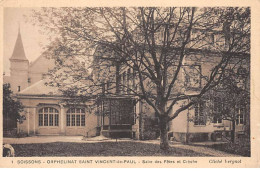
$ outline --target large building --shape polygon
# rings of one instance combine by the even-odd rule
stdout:
[[[108,90],[109,83],[104,84],[102,95],[85,103],[74,105],[70,105],[64,102],[65,97],[61,93],[58,88],[47,86],[44,75],[56,65],[54,59],[47,59],[43,53],[39,58],[30,64],[25,55],[21,34],[19,30],[12,56],[10,57],[11,67],[11,76],[4,76],[4,83],[10,83],[11,89],[15,94],[15,96],[25,106],[23,114],[26,118],[23,122],[18,124],[17,129],[19,133],[24,133],[30,135],[73,135],[96,136],[101,134],[108,137],[113,137],[117,136],[141,139],[157,138],[159,135],[158,129],[151,130],[149,127],[156,127],[158,123],[153,111],[144,101],[139,101],[137,97],[128,94],[126,89],[120,89]],[[231,122],[217,118],[207,119],[205,115],[202,111],[202,106],[198,104],[193,108],[184,111],[175,119],[169,123],[169,136],[178,141],[187,141],[187,138],[194,141],[199,140],[209,140],[213,132],[229,131],[232,127]],[[207,56],[200,56],[200,52],[195,51],[185,60],[187,65],[196,64],[196,69],[200,70],[204,73],[208,73],[215,61],[219,61],[219,57],[217,53],[207,53]],[[134,79],[134,71],[126,67],[121,67],[119,72],[120,78],[116,80],[127,87],[134,87],[138,80]],[[247,112],[239,110],[236,126],[236,131],[241,132],[245,130]],[[196,90],[196,86],[202,86],[201,78],[194,77],[185,82],[185,87],[191,87],[189,93],[194,93]],[[184,68],[181,80],[185,80],[185,70]],[[100,71],[96,67],[93,71],[94,75]],[[93,57],[97,59],[97,53],[103,53],[97,50]],[[195,90],[188,84],[194,82]],[[89,106],[93,105],[93,101],[97,102],[95,108]],[[193,56],[200,60],[193,61]],[[243,64],[248,67],[248,62]],[[199,79],[198,82],[193,80]],[[111,92],[106,94],[105,92]]]

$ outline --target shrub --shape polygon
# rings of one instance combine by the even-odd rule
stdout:
[[[160,132],[158,124],[158,119],[154,117],[144,117],[143,120],[143,139],[147,140],[156,139],[160,136]]]

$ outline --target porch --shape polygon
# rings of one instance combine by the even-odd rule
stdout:
[[[118,97],[120,96],[115,97],[107,96],[106,97],[102,96],[104,97],[99,97],[97,100],[97,108],[98,126],[100,130],[100,134],[106,137],[113,138],[134,138],[135,136],[135,130],[134,132],[132,128],[136,123],[136,108],[135,110],[136,101],[134,98],[130,97]]]

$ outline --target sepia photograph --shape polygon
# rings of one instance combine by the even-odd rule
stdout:
[[[109,7],[103,6],[41,7],[3,7],[3,41],[2,74],[3,78],[2,105],[2,159],[12,158],[16,164],[89,164],[93,163],[128,164],[154,164],[158,163],[173,164],[178,162],[176,157],[186,157],[180,163],[195,164],[198,157],[214,157],[207,163],[234,164],[242,163],[241,157],[252,158],[252,140],[256,139],[252,134],[251,73],[252,69],[251,22],[252,8],[248,6],[214,6],[210,7],[182,6],[143,6],[121,6]],[[123,160],[110,157],[155,157],[158,161],[128,159]],[[74,160],[70,157],[82,157],[87,160]],[[49,157],[68,157],[53,160]],[[45,162],[37,157],[48,157]],[[97,157],[109,157],[99,161]],[[160,157],[169,157],[161,162]]]

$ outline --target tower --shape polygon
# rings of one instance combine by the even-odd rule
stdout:
[[[13,53],[10,59],[10,66],[11,86],[11,90],[15,93],[16,93],[28,87],[28,72],[29,62],[27,58],[26,57],[24,49],[20,31],[20,29],[19,27],[18,34],[14,48]]]

